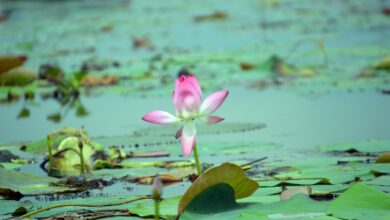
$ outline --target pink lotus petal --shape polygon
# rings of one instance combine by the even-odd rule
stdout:
[[[186,90],[181,90],[179,94],[176,97],[176,101],[175,106],[180,112],[185,111],[193,112],[198,110],[199,106],[200,106],[201,100],[199,96],[195,95],[192,91]]]
[[[181,77],[180,75],[180,80],[178,77],[175,81],[175,85],[174,90],[172,94],[173,102],[176,107],[177,99],[177,91],[179,91],[179,87],[181,82]]]
[[[225,119],[217,116],[206,116],[208,117],[204,117],[200,118],[202,121],[208,124],[215,124],[220,122],[224,120]]]
[[[163,125],[171,124],[176,122],[180,120],[179,119],[167,112],[163,111],[153,111],[149,113],[148,113],[142,117],[143,120],[151,123]]]
[[[182,80],[183,82],[183,79],[181,75],[180,78],[176,78],[175,82],[175,86],[174,91],[177,91],[181,82]]]
[[[200,114],[204,115],[208,115],[216,111],[224,101],[228,95],[230,91],[224,90],[223,91],[219,91],[212,94],[207,97],[203,102],[200,107]]]
[[[180,138],[182,136],[183,128],[182,126],[176,133],[175,136],[176,139]]]
[[[181,144],[182,150],[184,154],[186,157],[190,156],[191,153],[195,144],[196,128],[194,123],[192,122],[186,122],[183,128],[183,131],[181,137]]]
[[[181,114],[184,112],[188,112],[193,113],[197,112],[201,103],[201,92],[200,87],[195,77],[194,76],[190,76],[186,77],[182,75],[180,79],[176,79],[175,84],[175,90],[173,94],[174,107],[175,106],[177,111]]]
[[[187,78],[188,81],[193,85],[197,92],[200,96],[201,98],[202,94],[201,88],[197,79],[194,75],[189,75]]]

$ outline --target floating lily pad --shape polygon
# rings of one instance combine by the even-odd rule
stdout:
[[[325,179],[299,179],[283,180],[265,181],[261,181],[263,180],[259,179],[260,186],[265,187],[284,186],[303,185],[308,185],[325,184],[329,184],[327,180]]]
[[[364,157],[354,157],[350,156],[352,157],[315,157],[307,158],[304,160],[286,159],[285,161],[279,162],[271,162],[265,163],[266,168],[267,167],[293,167],[302,169],[314,167],[312,166],[329,166],[341,164],[338,162],[342,161],[346,164],[354,162],[366,162],[368,158]]]
[[[130,159],[131,160],[126,160],[120,163],[119,165],[125,168],[132,168],[151,167],[170,168],[175,168],[188,167],[193,165],[194,163],[194,161],[148,161],[134,161]]]
[[[190,212],[185,211],[180,219],[233,219],[239,219],[248,220],[253,219],[256,215],[255,219],[259,218],[262,219],[284,219],[289,218],[304,219],[306,218],[311,219],[315,219],[321,217],[326,217],[326,212],[327,208],[330,204],[330,202],[317,201],[310,199],[308,196],[300,194],[294,196],[290,199],[285,201],[280,201],[279,195],[271,196],[277,199],[272,202],[268,202],[262,203],[262,201],[256,201],[256,203],[239,203],[241,206],[237,208],[227,211],[214,214],[205,214]],[[249,197],[243,200],[251,199]]]
[[[281,162],[265,164],[268,166],[275,167],[288,165],[292,168],[286,171],[277,173],[272,175],[280,180],[299,179],[322,179],[321,184],[339,184],[353,181],[356,179],[367,180],[375,178],[375,175],[387,173],[390,166],[386,164],[369,164],[359,162],[361,161],[367,161],[363,158],[355,157],[345,157],[341,158],[333,157],[328,157],[326,158],[318,158],[308,159],[301,161]],[[339,164],[338,161],[345,161],[346,163]]]
[[[326,210],[330,203],[331,202],[327,202],[321,201],[321,202],[310,199],[307,195],[298,194],[285,201],[283,201],[267,204],[261,207],[258,206],[260,212],[267,213],[269,217],[273,216],[278,215],[282,218],[284,217],[297,215],[297,218],[301,215],[302,219],[307,213],[307,217],[310,217],[310,213],[316,213],[322,215],[326,215]]]
[[[312,185],[313,193],[319,194],[330,193],[334,193],[343,191],[349,187],[349,184],[334,184],[332,185]]]
[[[380,176],[376,178],[368,181],[365,181],[366,184],[371,185],[388,186],[390,186],[390,176]]]
[[[247,143],[243,142],[245,143],[238,143],[225,145],[221,144],[219,145],[223,145],[222,150],[221,148],[222,153],[227,154],[237,154],[252,153],[256,153],[263,152],[268,150],[275,149],[282,147],[282,145],[274,143]]]
[[[209,125],[201,124],[197,125],[197,135],[219,134],[230,133],[251,131],[261,129],[265,127],[265,125],[260,123],[229,123],[225,122],[223,123],[215,124],[211,126]],[[177,133],[178,128],[171,126],[153,126],[153,127],[137,130],[133,133],[136,135],[153,136],[173,136]]]
[[[95,141],[105,146],[117,146],[125,151],[131,153],[128,155],[135,154],[143,154],[155,150],[160,150],[162,149],[174,158],[183,155],[179,141],[174,138],[174,134],[167,136],[124,136],[102,137],[94,138]],[[240,142],[232,141],[222,141],[218,142],[208,142],[197,145],[199,153],[202,155],[207,154],[215,154],[218,152],[225,154],[235,154],[240,153],[244,154],[259,153],[269,150],[280,148],[282,145],[275,143],[268,143],[252,141],[238,141]]]
[[[238,200],[241,201],[242,201],[249,198],[261,196],[266,196],[270,195],[279,194],[281,192],[282,188],[283,187],[263,187],[261,184],[261,188],[260,186],[250,197],[248,197]],[[260,202],[262,201],[257,201]]]
[[[18,172],[13,170],[7,170],[3,168],[0,168],[0,188],[1,192],[5,192],[7,189],[9,193],[15,193],[19,192],[24,195],[33,195],[49,193],[64,192],[70,189],[63,187],[57,187],[51,186],[51,183],[57,182],[57,179],[50,177],[45,177],[34,175],[34,174]],[[7,196],[8,193],[1,193],[3,196]]]
[[[248,197],[242,199],[236,200],[240,203],[238,204],[254,203],[269,204],[277,202],[281,201],[280,200],[280,199],[279,193],[281,192],[281,188],[279,188],[277,194],[265,195],[261,195],[265,193],[255,193]],[[265,194],[270,193],[266,191]],[[276,191],[275,189],[274,191]]]
[[[334,201],[332,203],[328,209],[328,213],[336,217],[344,219],[385,219],[390,216],[389,214],[390,204],[390,196],[372,187],[366,185],[362,183],[357,183],[352,186],[347,190],[343,193]]]
[[[5,219],[7,214],[9,218],[10,217],[9,215],[16,209],[20,206],[21,202],[13,200],[2,200],[0,196],[0,204],[1,202],[0,211],[0,217]]]
[[[175,196],[177,197],[166,198],[168,199],[163,199],[160,204],[160,216],[164,219],[172,219],[176,216],[177,212],[177,207],[181,198],[180,196]],[[134,213],[142,217],[153,217],[154,215],[154,205],[153,201],[147,200],[135,204],[137,205],[129,210],[129,212]]]
[[[16,169],[21,167],[25,164],[15,163],[0,163],[0,167],[5,169],[10,170]]]
[[[329,184],[335,184],[344,183],[348,182],[353,181],[357,178],[364,179],[372,179],[376,177],[370,173],[367,169],[360,169],[358,168],[354,169],[347,167],[330,166],[328,167],[315,167],[303,169],[297,171],[285,173],[276,174],[275,177],[280,178],[292,178],[296,179],[303,178],[301,179],[314,178],[323,178],[322,182]]]
[[[29,204],[25,204],[20,202],[18,206],[15,207],[15,209],[19,207],[24,207],[30,212],[38,209],[45,208],[51,206],[59,206],[63,204],[68,204],[68,206],[59,207],[47,210],[43,212],[40,212],[31,216],[33,218],[43,218],[61,213],[69,212],[74,212],[84,209],[82,205],[107,204],[113,203],[118,205],[113,206],[113,205],[104,206],[100,207],[88,207],[88,210],[92,211],[112,208],[115,209],[125,209],[130,210],[134,208],[138,203],[147,202],[153,204],[153,201],[148,199],[129,203],[119,204],[134,199],[138,197],[128,195],[130,196],[115,196],[97,197],[81,198],[73,199],[70,201],[65,202],[64,200],[55,201],[39,202],[34,202]],[[138,214],[134,212],[130,212],[136,215]],[[71,204],[76,204],[76,206],[69,205]]]
[[[369,153],[376,152],[384,152],[389,150],[390,146],[390,141],[388,140],[368,140],[366,141],[359,142],[353,143],[333,144],[327,145],[322,145],[318,146],[319,150],[324,152],[339,151],[348,151],[369,152]]]

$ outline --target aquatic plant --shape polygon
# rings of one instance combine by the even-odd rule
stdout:
[[[176,132],[176,138],[181,138],[181,145],[184,155],[188,157],[193,150],[197,169],[199,175],[201,174],[201,170],[196,145],[196,128],[194,120],[198,119],[207,124],[214,124],[220,122],[225,119],[220,117],[210,115],[213,113],[220,107],[228,95],[230,93],[226,90],[219,91],[209,95],[202,103],[202,91],[197,79],[195,76],[191,74],[187,76],[182,75],[177,79],[175,81],[175,87],[172,96],[176,112],[176,116],[173,115],[165,111],[156,110],[148,113],[142,117],[143,120],[152,123],[163,125],[170,125],[182,122],[183,126]]]
[[[155,218],[156,220],[159,219],[159,208],[162,192],[163,185],[159,175],[157,174],[153,180],[152,193],[152,199],[154,200],[155,206]]]
[[[49,175],[52,171],[53,167],[53,158],[52,149],[51,136],[49,133],[47,136],[48,155],[49,165],[48,170]]]
[[[49,176],[53,176],[58,177],[70,175],[79,175],[89,174],[92,169],[90,162],[91,157],[95,151],[95,146],[89,138],[86,132],[82,129],[65,128],[52,132],[47,135],[45,139],[36,142],[28,145],[25,150],[28,152],[41,153],[47,153],[47,158],[40,164],[41,168],[48,172]],[[49,163],[46,169],[46,163]]]

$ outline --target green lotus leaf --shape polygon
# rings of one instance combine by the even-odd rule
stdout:
[[[323,152],[340,151],[349,151],[370,152],[384,152],[389,150],[390,148],[390,140],[366,140],[368,141],[364,141],[353,143],[346,143],[336,144],[322,145],[318,146],[318,149]]]
[[[328,213],[336,217],[344,219],[384,219],[388,219],[389,215],[390,205],[390,196],[383,192],[370,186],[368,186],[362,183],[356,183],[343,193],[335,200],[332,203],[328,209]]]
[[[236,165],[228,163],[224,163],[224,164],[210,169],[197,178],[183,196],[179,204],[178,211],[179,215],[190,205],[192,201],[205,192],[212,194],[214,192],[209,190],[208,189],[217,185],[221,186],[217,189],[223,188],[220,192],[226,192],[224,193],[220,193],[226,196],[229,196],[229,192],[234,192],[234,196],[231,198],[238,199],[244,198],[250,196],[253,192],[257,190],[259,186],[257,182],[248,178],[240,167]],[[231,201],[230,206],[231,208],[235,202]]]
[[[3,168],[0,168],[0,194],[4,196],[11,196],[16,193],[21,193],[20,197],[21,196],[26,195],[33,195],[66,191],[68,188],[52,186],[50,184],[58,181],[56,178],[40,176],[28,173],[13,171],[15,170],[7,170]]]

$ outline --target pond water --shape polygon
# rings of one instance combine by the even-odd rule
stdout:
[[[390,102],[390,96],[373,91],[353,92],[344,92],[316,95],[291,93],[274,89],[262,91],[240,87],[231,87],[229,96],[225,104],[217,113],[225,118],[225,122],[253,122],[266,124],[266,128],[256,132],[234,135],[230,138],[242,138],[267,142],[277,142],[289,147],[309,147],[321,144],[353,141],[358,140],[382,138],[389,138],[390,120],[389,116]],[[1,123],[0,128],[0,140],[4,143],[38,140],[48,133],[62,127],[71,127],[78,128],[82,126],[87,130],[92,137],[101,136],[107,136],[130,135],[133,131],[150,126],[140,119],[146,112],[158,109],[165,110],[173,113],[172,101],[168,94],[166,97],[151,97],[147,98],[105,94],[106,95],[81,97],[81,101],[90,114],[82,118],[77,117],[73,112],[68,112],[58,124],[46,119],[48,115],[62,108],[56,102],[37,100],[37,104],[31,108],[31,117],[23,119],[17,119],[17,114],[23,106],[23,102],[14,103],[0,106]],[[66,108],[60,111],[65,112]]]

